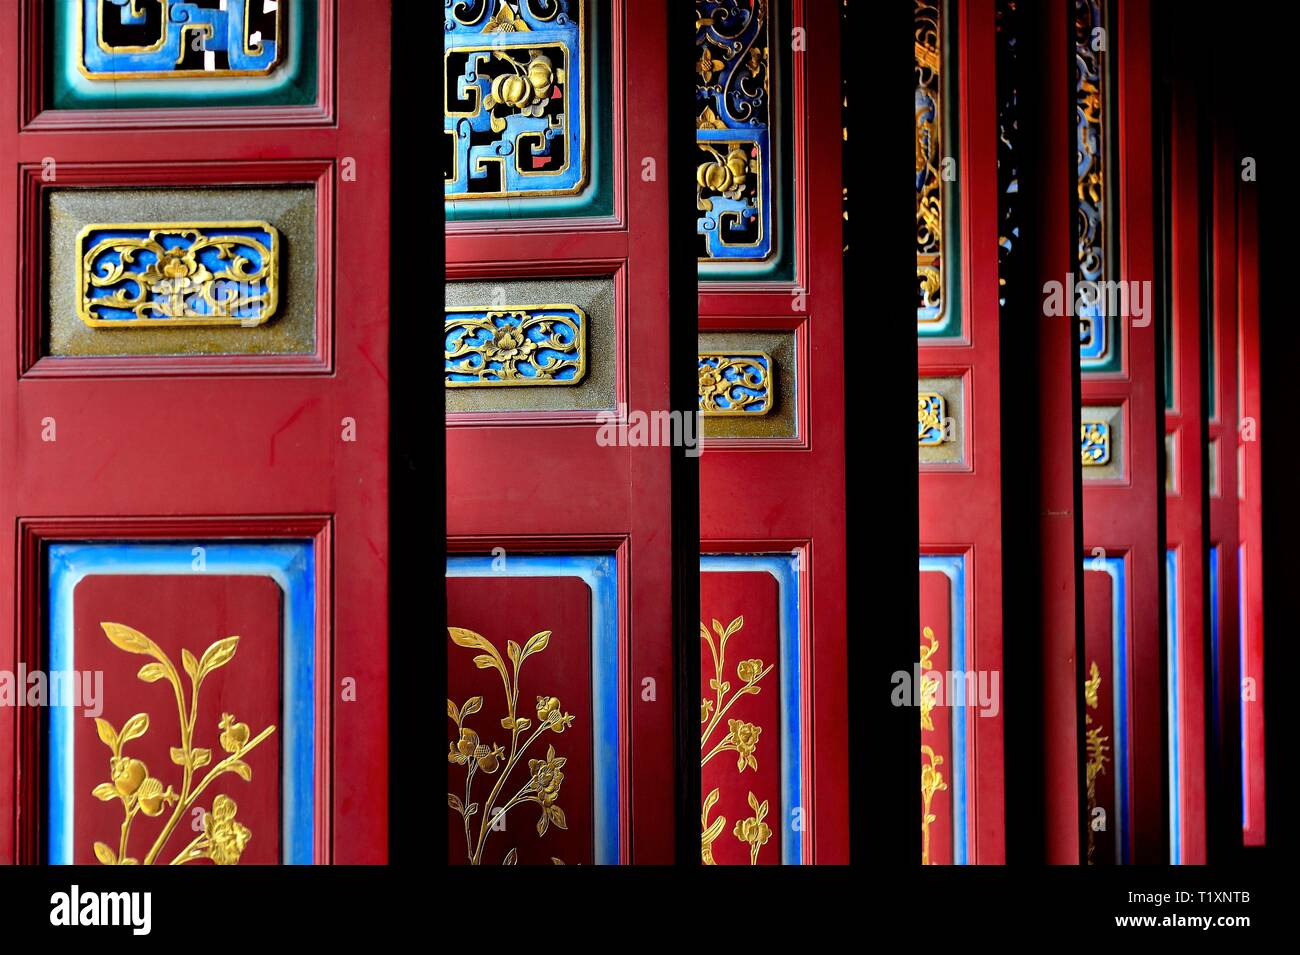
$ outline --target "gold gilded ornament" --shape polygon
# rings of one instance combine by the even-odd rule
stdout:
[[[106,865],[140,864],[128,854],[131,827],[138,813],[156,818],[168,807],[175,807],[141,863],[153,865],[180,821],[212,782],[227,772],[251,782],[252,769],[243,758],[276,730],[273,724],[252,738],[246,723],[235,723],[232,714],[222,714],[220,744],[228,755],[215,763],[196,783],[196,771],[212,763],[212,749],[192,746],[201,686],[208,675],[233,660],[240,638],[236,635],[214,642],[197,660],[188,649],[182,649],[182,664],[191,686],[187,704],[179,674],[164,650],[142,633],[119,623],[100,623],[108,639],[121,650],[154,658],[139,669],[138,678],[149,684],[166,679],[173,688],[178,709],[181,745],[170,749],[172,762],[183,768],[180,792],[151,775],[144,761],[124,755],[125,744],[144,735],[151,725],[148,713],[138,713],[128,719],[118,731],[105,719],[95,718],[99,737],[112,752],[109,764],[110,779],[95,786],[91,793],[102,801],[120,800],[124,816],[117,850],[102,841],[94,843],[95,856]],[[236,865],[253,833],[235,818],[238,806],[229,796],[218,794],[204,817],[203,831],[169,862],[173,866],[206,858],[218,865]]]

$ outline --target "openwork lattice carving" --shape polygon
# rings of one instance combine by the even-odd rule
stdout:
[[[444,119],[444,174],[446,199],[519,198],[571,195],[582,191],[589,179],[585,15],[581,0],[447,0],[444,19],[444,68],[446,96]]]
[[[1104,98],[1106,39],[1103,3],[1099,0],[1075,0],[1076,108],[1077,189],[1078,206],[1077,229],[1077,266],[1080,281],[1100,282],[1106,279],[1107,263],[1105,204],[1105,125],[1103,112]],[[1104,304],[1105,296],[1098,295],[1078,304],[1080,356],[1084,367],[1100,364],[1109,357],[1110,347]]]
[[[771,81],[769,55],[771,25],[767,0],[697,0],[695,7],[697,58],[696,64],[697,232],[702,238],[701,260],[764,260],[774,252],[771,183],[773,162],[770,112]]]
[[[82,75],[92,80],[173,79],[185,80],[270,74],[281,63],[281,35],[284,10],[291,0],[273,3],[262,0],[77,0],[80,47],[77,64]]]
[[[915,103],[916,125],[916,154],[918,323],[938,323],[945,317],[943,227],[943,192],[940,172],[941,158],[941,102],[940,95],[942,60],[940,10],[938,0],[916,0],[914,21],[916,86]]]

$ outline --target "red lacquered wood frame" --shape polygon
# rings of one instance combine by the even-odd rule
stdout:
[[[1210,787],[1210,861],[1223,861],[1213,853],[1217,844],[1227,853],[1241,846],[1240,688],[1241,684],[1238,552],[1239,547],[1237,453],[1238,424],[1237,265],[1237,184],[1241,173],[1231,129],[1216,124],[1212,128],[1212,317],[1208,332],[1214,337],[1210,351],[1213,363],[1209,379],[1214,392],[1214,411],[1206,425],[1207,452],[1217,459],[1218,487],[1208,487],[1209,507],[1208,547],[1219,547],[1218,602],[1218,658],[1207,662],[1217,670],[1218,698],[1207,701],[1217,712],[1217,734],[1214,719],[1210,720],[1210,773],[1217,767],[1217,787]],[[1223,108],[1227,100],[1216,99]],[[1207,614],[1214,611],[1207,601]]]
[[[1163,862],[1165,805],[1161,769],[1163,755],[1160,604],[1161,553],[1158,528],[1160,497],[1157,454],[1159,442],[1154,285],[1150,9],[1148,0],[1122,0],[1117,4],[1118,108],[1112,127],[1118,136],[1119,278],[1130,285],[1143,282],[1146,313],[1142,327],[1126,316],[1119,321],[1124,369],[1116,375],[1082,375],[1081,394],[1084,406],[1113,406],[1122,408],[1123,477],[1109,480],[1083,480],[1085,553],[1124,558],[1126,565],[1129,686],[1124,689],[1129,703],[1130,831],[1128,835],[1133,863]]]
[[[791,28],[805,27],[814,54],[796,52],[793,57],[793,191],[784,208],[794,218],[794,282],[700,282],[698,300],[700,330],[795,331],[798,362],[798,438],[770,440],[707,438],[700,462],[700,553],[803,553],[800,580],[804,764],[804,862],[839,865],[849,861],[849,796],[847,640],[845,487],[844,316],[842,273],[842,213],[840,192],[823,184],[840,182],[841,122],[839,99],[824,92],[840,89],[839,11],[836,5],[794,0]],[[745,493],[735,493],[736,476],[744,475]],[[812,168],[822,186],[813,183]]]
[[[1034,397],[1037,434],[1036,472],[1038,513],[1032,517],[1037,527],[1036,553],[1039,563],[1034,628],[1029,638],[1041,641],[1041,685],[1037,718],[1041,720],[1042,751],[1012,755],[1040,767],[1036,788],[1041,794],[1042,858],[1046,863],[1071,865],[1081,863],[1084,849],[1083,777],[1080,743],[1083,726],[1080,655],[1083,651],[1081,506],[1078,386],[1079,348],[1076,322],[1044,316],[1040,310],[1025,317],[1038,323],[1031,360],[1036,360],[1038,392]],[[1073,199],[1077,189],[1074,108],[1075,71],[1071,5],[1060,3],[1035,5],[1040,26],[1028,45],[1033,82],[1038,83],[1037,112],[1022,119],[1021,127],[1037,132],[1036,177],[1040,190],[1024,213],[1038,241],[1027,246],[1034,292],[1077,270]],[[1020,568],[1023,556],[1009,554],[1007,566]]]
[[[994,76],[996,56],[994,0],[961,0],[958,5],[959,78],[960,259],[963,338],[951,344],[918,345],[918,376],[963,375],[965,382],[965,464],[920,466],[920,550],[922,555],[964,553],[967,560],[967,671],[1002,671],[1002,565],[1000,341],[997,243],[998,195],[996,155],[997,113]],[[1003,706],[995,716],[983,716],[972,706],[967,721],[968,834],[967,859],[976,864],[1005,863]],[[813,239],[820,238],[820,222]]]
[[[1244,778],[1243,844],[1258,847],[1266,843],[1264,688],[1263,550],[1261,451],[1262,406],[1260,377],[1259,242],[1257,195],[1252,183],[1238,186],[1238,302],[1240,431],[1238,461],[1241,496],[1238,502],[1240,539],[1243,550],[1243,580],[1241,591],[1244,601],[1242,646],[1244,651],[1242,676],[1254,680],[1254,698],[1243,702],[1242,762]]]
[[[332,636],[333,524],[329,515],[252,518],[192,517],[20,518],[16,554],[17,599],[9,598],[15,609],[24,608],[15,646],[0,647],[0,669],[14,670],[21,661],[29,670],[43,667],[48,609],[45,598],[44,545],[56,541],[312,539],[316,562],[315,595],[317,626],[315,648],[318,677],[315,698],[315,721],[318,728],[314,768],[316,799],[314,854],[321,863],[331,860],[332,792],[330,740],[336,730],[363,732],[365,726],[355,725],[347,706],[334,707],[330,674],[352,670],[365,648],[336,642]],[[0,780],[0,806],[15,808],[0,831],[0,861],[33,864],[41,862],[44,843],[42,786],[45,776],[40,713],[27,708],[16,710],[13,735],[0,736],[0,766],[7,768]],[[332,758],[356,760],[368,744],[360,734],[349,742],[340,737]]]
[[[1203,637],[1206,617],[1205,534],[1202,507],[1205,492],[1201,371],[1202,316],[1200,283],[1202,266],[1200,177],[1202,173],[1198,147],[1197,99],[1189,68],[1175,60],[1171,97],[1171,198],[1170,249],[1172,277],[1172,333],[1174,407],[1165,411],[1165,433],[1172,438],[1173,456],[1167,463],[1171,486],[1166,492],[1166,548],[1175,552],[1177,575],[1165,583],[1175,593],[1176,641],[1178,664],[1177,707],[1181,717],[1177,730],[1179,766],[1179,836],[1182,863],[1203,864],[1206,860],[1206,831],[1205,666]]]
[[[350,39],[338,58],[331,39],[322,49],[322,101],[336,110],[329,126],[318,115],[306,125],[252,108],[193,112],[190,124],[223,124],[219,135],[155,136],[105,121],[94,128],[54,129],[33,120],[32,82],[40,77],[40,49],[25,32],[37,3],[3,0],[0,4],[0,33],[25,39],[23,58],[8,65],[23,82],[0,83],[0,168],[10,171],[0,190],[0,220],[21,224],[27,171],[52,156],[61,170],[124,182],[123,170],[156,177],[169,168],[173,184],[219,181],[218,169],[259,168],[262,182],[287,169],[285,180],[320,182],[343,156],[356,159],[357,179],[318,193],[318,220],[335,233],[330,247],[360,280],[325,284],[337,322],[319,374],[230,359],[230,368],[219,369],[161,360],[153,374],[119,367],[88,378],[26,376],[19,328],[34,313],[18,291],[40,277],[27,232],[0,230],[0,261],[12,263],[0,304],[0,369],[0,456],[0,579],[12,582],[0,590],[0,666],[12,665],[36,614],[22,551],[23,518],[104,522],[114,536],[146,536],[149,519],[167,522],[173,533],[215,533],[207,521],[224,521],[232,535],[271,533],[283,522],[329,520],[329,573],[320,590],[328,601],[317,616],[332,654],[332,690],[344,676],[356,679],[356,701],[335,707],[320,736],[332,770],[320,804],[330,811],[318,858],[334,863],[380,863],[387,859],[388,795],[387,503],[390,21],[385,7],[367,4],[329,5],[321,27]],[[17,862],[30,833],[21,829],[10,710],[0,737],[0,862]],[[118,118],[135,125],[165,120],[154,111]],[[42,419],[57,421],[57,442],[41,441]],[[341,441],[344,417],[356,422],[356,441]]]
[[[674,753],[670,503],[670,448],[661,447],[600,447],[591,413],[535,413],[449,416],[446,433],[448,548],[487,554],[495,545],[521,552],[615,552],[619,576],[620,753],[627,754],[618,770],[623,801],[620,861],[635,863],[674,862]],[[614,0],[612,7],[612,71],[598,80],[611,83],[614,110],[614,216],[447,224],[446,257],[449,278],[509,277],[525,279],[607,274],[613,276],[623,338],[618,345],[619,387],[629,409],[648,412],[669,409],[667,178],[641,179],[642,157],[654,157],[659,169],[667,169],[668,133],[663,120],[668,12],[664,5],[641,5],[634,23],[628,21],[626,0]],[[641,701],[641,680],[656,680],[656,700]],[[548,259],[537,263],[538,249],[547,249]]]

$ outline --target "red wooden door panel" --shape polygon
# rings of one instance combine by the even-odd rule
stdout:
[[[1168,700],[1171,832],[1171,863],[1203,864],[1206,859],[1204,644],[1205,602],[1203,497],[1204,485],[1201,355],[1202,339],[1201,274],[1203,258],[1199,185],[1203,164],[1199,157],[1196,94],[1190,69],[1178,61],[1172,75],[1170,124],[1170,240],[1172,317],[1166,347],[1171,350],[1172,401],[1165,411],[1166,469],[1166,559]]]
[[[14,172],[0,192],[0,216],[16,226],[0,235],[7,293],[0,301],[0,559],[1,669],[50,667],[58,615],[69,609],[88,648],[99,616],[143,632],[166,652],[188,692],[177,645],[199,654],[215,640],[239,634],[239,654],[205,682],[194,744],[223,759],[211,710],[229,699],[237,722],[274,724],[284,750],[278,773],[271,741],[248,756],[254,779],[229,795],[239,803],[237,816],[203,805],[227,835],[249,817],[248,861],[379,863],[387,858],[387,748],[387,399],[390,15],[386,4],[280,3],[313,75],[298,75],[262,104],[215,103],[200,78],[178,88],[159,78],[155,105],[134,105],[129,80],[115,80],[122,95],[94,108],[67,108],[47,83],[51,55],[68,39],[45,17],[52,5],[3,0],[0,29],[15,38],[0,98],[0,165]],[[157,224],[262,220],[280,234],[277,308],[261,325],[94,328],[78,317],[78,253],[63,228],[70,202],[91,222]],[[60,771],[52,744],[30,711],[5,709],[0,717],[0,861],[37,862],[49,858],[50,789]],[[167,575],[209,574],[230,590],[214,602],[179,589],[115,586],[102,568],[83,581],[94,605],[47,600],[57,549],[79,542],[147,557],[161,547]],[[105,694],[115,722],[134,695],[152,722],[143,746],[159,745],[175,717],[134,674],[146,659],[105,660]],[[293,639],[302,655],[289,662],[268,629],[270,608],[232,579],[248,572],[277,585],[283,640]],[[182,770],[147,747],[150,774]],[[277,850],[274,827],[295,834],[292,853]],[[81,345],[61,351],[59,331],[71,328]],[[193,284],[206,281],[197,267],[176,265]],[[77,773],[77,803],[91,796]],[[80,835],[72,856],[85,859]],[[232,569],[247,558],[257,570]],[[73,741],[86,739],[80,720]]]
[[[941,128],[956,130],[957,142],[942,145],[936,158],[955,157],[960,174],[959,205],[947,200],[942,213],[949,226],[944,282],[955,335],[918,338],[918,394],[943,394],[948,423],[941,428],[943,440],[931,445],[920,421],[920,545],[924,612],[928,560],[957,561],[952,572],[958,598],[947,627],[964,638],[965,646],[947,648],[967,671],[988,676],[1002,671],[1001,426],[997,245],[996,90],[989,78],[995,69],[995,9],[991,0],[962,0],[937,6],[947,41],[956,45],[957,56],[940,67]],[[954,738],[952,751],[935,753],[945,759],[947,790],[935,805],[949,807],[950,819],[930,832],[932,862],[1002,863],[1005,859],[1003,796],[1003,744],[1001,706],[983,712],[971,704],[960,721],[952,710],[953,724],[964,726],[963,738]],[[938,632],[944,625],[923,615],[920,623]],[[944,846],[942,833],[950,827],[954,843]],[[937,506],[943,501],[963,501],[962,507]],[[922,731],[922,746],[930,745],[931,731]],[[965,752],[965,766],[956,756]]]
[[[779,405],[771,416],[786,412],[786,429],[761,433],[728,426],[737,419],[704,417],[704,452],[700,460],[701,625],[711,631],[714,617],[725,628],[743,614],[745,628],[730,638],[726,678],[737,687],[736,662],[761,655],[746,648],[780,620],[783,647],[777,669],[763,679],[763,696],[779,696],[783,731],[764,726],[756,754],[760,772],[780,758],[784,763],[781,798],[762,796],[732,760],[726,808],[711,808],[708,818],[727,816],[727,830],[712,843],[717,863],[752,860],[732,854],[740,844],[731,831],[736,820],[761,816],[746,800],[752,788],[759,805],[769,802],[764,822],[773,832],[756,861],[772,861],[839,864],[848,862],[847,629],[843,356],[842,211],[840,192],[823,184],[840,182],[841,117],[838,97],[823,92],[840,88],[837,5],[796,1],[791,4],[741,4],[751,10],[771,9],[773,28],[770,50],[774,100],[788,92],[793,109],[788,119],[774,111],[773,135],[788,137],[794,184],[775,201],[778,214],[787,217],[793,262],[791,278],[717,278],[708,265],[701,268],[698,301],[700,352],[767,350],[767,342],[784,342],[785,353],[772,351]],[[753,593],[756,611],[740,605],[740,578],[777,579],[781,609]],[[797,50],[787,63],[780,55],[792,30],[820,38],[815,55]],[[702,706],[712,701],[715,674],[707,643],[701,638]],[[717,786],[712,762],[704,767],[702,800]],[[737,493],[737,476],[743,476],[744,493]],[[702,401],[708,372],[702,371]]]
[[[1110,585],[1124,589],[1111,595],[1121,614],[1112,615],[1112,603],[1091,601],[1092,573],[1085,584],[1086,657],[1081,668],[1087,677],[1094,656],[1112,657],[1093,640],[1109,640],[1127,659],[1100,671],[1102,689],[1125,673],[1129,686],[1113,688],[1129,706],[1091,715],[1109,729],[1112,762],[1100,771],[1096,785],[1127,798],[1129,805],[1108,808],[1105,817],[1107,841],[1120,828],[1121,853],[1094,853],[1092,862],[1162,862],[1165,810],[1161,773],[1160,582],[1161,558],[1157,525],[1159,501],[1154,280],[1149,6],[1144,0],[1124,0],[1116,5],[1115,42],[1100,56],[1103,87],[1115,83],[1114,114],[1101,107],[1101,159],[1117,158],[1113,173],[1102,172],[1115,201],[1103,203],[1103,230],[1117,212],[1118,224],[1102,241],[1101,255],[1118,267],[1118,274],[1103,276],[1125,282],[1124,314],[1112,315],[1112,349],[1119,349],[1117,371],[1082,369],[1081,422],[1086,433],[1098,425],[1106,430],[1107,461],[1085,454],[1083,460],[1085,568],[1100,571],[1112,560],[1123,560],[1123,574],[1113,577]],[[1117,149],[1106,141],[1114,135]]]
[[[556,692],[575,725],[555,742],[594,731],[605,741],[591,770],[599,794],[597,818],[582,818],[566,805],[568,827],[595,831],[594,860],[603,863],[665,863],[673,861],[674,803],[670,480],[670,446],[645,441],[648,431],[637,419],[669,405],[666,176],[644,175],[648,158],[665,170],[667,138],[663,117],[668,32],[665,5],[634,5],[586,1],[569,3],[569,17],[581,16],[588,52],[608,47],[608,60],[588,59],[585,90],[567,95],[587,102],[588,173],[606,176],[597,142],[608,143],[610,207],[570,215],[548,197],[511,196],[482,216],[474,199],[449,200],[446,238],[447,304],[493,308],[569,304],[582,308],[590,323],[586,375],[575,387],[448,389],[446,424],[446,511],[450,575],[575,577],[583,581],[591,601],[592,665],[581,656],[565,656],[564,682],[589,679],[597,705],[582,713]],[[507,608],[487,622],[510,630],[480,634],[504,652],[508,638],[520,643],[539,630],[551,629],[558,647],[581,636],[561,633],[551,620]],[[473,667],[470,651],[452,646],[448,667]],[[473,629],[452,616],[447,626]],[[499,738],[499,723],[484,721]]]

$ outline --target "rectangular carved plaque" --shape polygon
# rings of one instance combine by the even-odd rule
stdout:
[[[81,230],[76,241],[79,260],[78,315],[86,325],[97,328],[140,326],[261,325],[274,315],[277,305],[280,279],[279,236],[275,227],[264,221],[226,222],[92,224]]]

